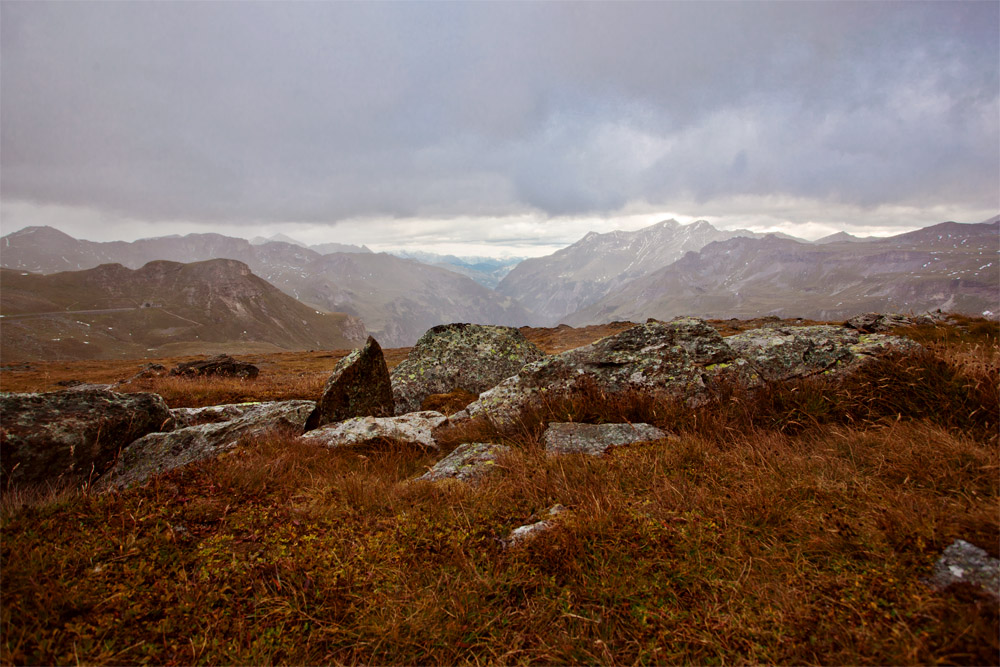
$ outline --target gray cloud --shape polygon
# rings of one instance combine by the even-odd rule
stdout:
[[[0,7],[0,185],[6,201],[86,207],[143,220],[200,220],[242,225],[273,221],[329,222],[366,216],[489,216],[534,211],[553,216],[607,213],[641,201],[653,206],[776,194],[860,207],[957,205],[985,209],[1000,206],[1000,52],[998,3],[667,3],[564,3],[3,3]]]

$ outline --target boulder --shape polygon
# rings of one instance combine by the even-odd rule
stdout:
[[[739,333],[725,339],[731,348],[748,363],[761,378],[768,381],[780,381],[822,374],[837,375],[857,369],[865,362],[893,350],[910,350],[919,346],[909,339],[879,334],[863,334],[858,330],[843,326],[817,325],[815,326],[763,328]]]
[[[467,482],[475,481],[495,468],[497,458],[502,454],[509,451],[509,447],[492,443],[466,443],[461,445],[436,464],[427,472],[416,479],[428,481],[436,481],[449,478]]]
[[[225,354],[220,354],[207,359],[180,363],[172,369],[169,374],[173,376],[198,377],[203,376],[211,376],[234,377],[242,379],[255,379],[259,373],[259,368],[252,364],[238,361]]]
[[[608,393],[631,391],[680,397],[696,403],[712,383],[721,375],[740,377],[749,370],[713,327],[698,318],[678,318],[668,323],[650,321],[587,345],[525,365],[519,373],[480,395],[477,401],[469,405],[461,416],[487,417],[501,424],[514,422],[525,408],[544,399],[559,399],[567,397],[584,384]]]
[[[102,474],[113,464],[120,450],[135,440],[149,433],[170,428],[172,420],[168,407],[159,395],[148,393],[120,394],[105,390],[69,390],[48,393],[0,394],[0,456],[4,478],[18,483],[35,484],[61,480],[84,481]]]
[[[550,454],[562,454],[579,453],[597,456],[603,454],[611,448],[641,442],[660,439],[668,437],[667,433],[648,424],[630,424],[626,423],[610,424],[550,423],[543,434],[542,439],[546,452]]]
[[[526,364],[542,359],[545,355],[516,328],[502,326],[465,324],[458,323],[437,326],[425,332],[404,360],[391,372],[396,415],[419,410],[424,399],[433,394],[445,394],[458,389],[478,395],[514,375]]]
[[[235,446],[241,438],[272,428],[284,428],[301,432],[307,418],[316,405],[313,401],[296,400],[255,404],[236,418],[227,421],[190,426],[165,433],[151,433],[135,441],[123,451],[116,466],[100,482],[101,488],[120,488],[142,483],[155,474],[163,473],[193,462],[211,458]]]
[[[855,316],[847,320],[843,325],[863,333],[880,333],[889,331],[895,327],[906,326],[910,326],[914,324],[914,320],[904,315],[892,313],[886,314],[872,312]],[[922,318],[920,323],[925,323]]]
[[[358,417],[307,432],[301,439],[306,442],[329,447],[357,446],[385,440],[406,444],[413,444],[432,449],[439,448],[433,436],[433,430],[447,422],[447,417],[438,412],[424,411],[393,417]]]
[[[218,423],[232,420],[243,416],[250,411],[258,408],[263,403],[259,402],[248,402],[236,404],[226,404],[194,408],[176,408],[169,410],[174,420],[174,428],[178,429],[196,425]]]
[[[950,585],[963,582],[974,585],[996,598],[1000,598],[1000,560],[989,556],[986,551],[963,540],[956,540],[946,548],[936,564],[931,583],[937,588],[942,589]]]
[[[373,337],[369,336],[364,347],[354,350],[338,362],[327,381],[322,395],[306,424],[306,431],[334,422],[338,422],[355,417],[373,416],[378,417],[392,416],[393,412],[393,398],[391,382],[381,347]]]

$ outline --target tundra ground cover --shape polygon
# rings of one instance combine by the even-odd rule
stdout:
[[[493,439],[513,448],[481,484],[410,482],[443,454],[400,447],[334,451],[310,447],[281,432],[261,433],[222,458],[175,471],[130,491],[103,495],[66,491],[31,500],[8,490],[2,506],[0,660],[7,664],[82,662],[113,663],[457,663],[461,662],[608,663],[746,662],[852,664],[998,663],[998,602],[968,587],[937,592],[924,583],[938,555],[954,538],[966,539],[998,555],[1000,474],[997,340],[995,325],[970,320],[957,328],[921,327],[911,331],[929,350],[886,360],[835,386],[808,380],[749,394],[733,386],[697,410],[636,396],[608,396],[585,390],[568,400],[544,406],[502,432],[485,421],[454,428],[447,443]],[[544,457],[538,440],[547,420],[649,421],[680,438],[622,448],[603,458]],[[554,530],[516,550],[503,549],[500,540],[556,503],[568,508]]]

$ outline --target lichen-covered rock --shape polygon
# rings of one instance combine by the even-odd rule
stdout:
[[[165,433],[151,433],[135,441],[123,451],[116,466],[100,482],[101,488],[119,488],[141,483],[153,475],[169,471],[190,463],[211,458],[236,446],[241,438],[273,428],[282,428],[301,432],[308,417],[316,405],[313,401],[295,400],[287,401],[258,403],[243,412],[239,417],[227,421],[190,426]]]
[[[549,518],[515,528],[508,537],[500,541],[503,547],[508,549],[521,546],[535,539],[541,535],[554,529],[557,525],[554,519],[560,515],[568,511],[563,505],[557,504],[550,508],[547,512]]]
[[[406,359],[393,370],[392,379],[396,415],[419,410],[424,399],[431,394],[446,394],[458,388],[477,395],[514,375],[526,364],[542,359],[545,355],[517,329],[503,326],[464,324],[459,323],[436,326],[426,332],[417,342]]]
[[[667,323],[651,321],[588,345],[537,361],[522,368],[519,373],[480,395],[479,399],[467,407],[462,416],[487,417],[501,424],[515,421],[525,407],[544,399],[558,399],[568,396],[583,383],[609,393],[632,390],[655,395],[670,395],[696,401],[720,375],[740,377],[749,370],[713,327],[698,318],[679,318]]]
[[[880,333],[888,331],[896,327],[914,325],[914,320],[904,315],[895,313],[884,314],[875,312],[856,315],[848,320],[843,324],[847,327],[854,329],[863,333]]]
[[[113,463],[120,450],[148,433],[169,428],[172,421],[168,407],[159,395],[148,393],[120,394],[105,390],[71,390],[46,393],[0,394],[0,454],[5,484],[8,479],[21,484],[36,484],[61,480],[83,481],[103,474]]]
[[[194,408],[174,408],[169,411],[174,419],[174,428],[176,429],[205,424],[219,423],[236,419],[264,404],[260,402],[246,402],[237,404],[226,404]]]
[[[391,381],[380,344],[370,335],[364,347],[354,350],[338,362],[326,383],[323,393],[306,425],[306,430],[311,430],[330,423],[338,422],[355,417],[384,417],[393,415],[393,397]]]
[[[865,362],[893,350],[907,350],[915,348],[917,344],[906,338],[877,334],[865,334],[846,326],[819,325],[799,327],[780,327],[755,329],[731,336],[725,339],[731,348],[751,365],[763,380],[779,381],[825,374],[835,375],[857,369]]]
[[[541,438],[548,454],[562,454],[581,453],[595,456],[603,454],[610,448],[634,443],[660,439],[668,437],[664,431],[645,423],[631,424],[626,423],[610,424],[550,423]]]
[[[169,374],[175,376],[193,377],[208,376],[234,377],[244,379],[255,379],[259,373],[259,368],[253,364],[238,361],[225,354],[221,354],[206,359],[180,363],[172,369]]]
[[[509,447],[492,443],[466,443],[459,446],[447,456],[437,463],[427,472],[418,478],[419,480],[436,481],[449,478],[469,482],[476,480],[495,468],[497,459],[502,454],[509,451]]]
[[[944,588],[952,584],[963,582],[975,585],[996,598],[1000,598],[1000,560],[989,556],[986,551],[963,540],[956,540],[946,548],[936,564],[931,583],[939,588]]]
[[[301,437],[303,441],[328,447],[339,447],[363,445],[377,441],[388,440],[406,444],[413,444],[432,449],[439,449],[433,435],[434,429],[444,424],[449,419],[438,412],[427,411],[410,413],[400,416],[379,418],[375,417],[359,417],[311,430]]]

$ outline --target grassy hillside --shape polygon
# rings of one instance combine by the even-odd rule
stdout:
[[[211,260],[189,264],[161,261],[151,262],[135,271],[113,263],[86,270],[43,275],[0,269],[3,288],[0,298],[0,310],[3,316],[0,354],[5,362],[44,359],[89,359],[132,358],[217,352],[275,352],[291,349],[330,349],[354,347],[364,341],[364,327],[358,320],[342,313],[321,312],[298,302],[250,272],[246,265],[233,260]]]
[[[623,663],[997,664],[1000,660],[998,603],[971,588],[931,589],[924,581],[944,547],[959,537],[997,554],[1000,537],[1000,445],[998,437],[1000,359],[996,323],[969,319],[950,327],[918,327],[909,331],[927,350],[886,360],[835,386],[807,380],[750,395],[733,386],[699,409],[627,395],[582,394],[570,402],[545,406],[505,433],[481,424],[452,430],[446,442],[494,440],[511,445],[512,451],[480,486],[409,481],[442,455],[398,447],[331,452],[306,446],[279,432],[260,433],[231,454],[156,478],[142,488],[108,495],[68,491],[34,496],[8,488],[2,502],[0,661],[7,663],[311,663],[448,664],[472,662]],[[543,457],[539,437],[546,420],[649,421],[680,438],[618,449],[605,458]],[[559,516],[556,529],[516,550],[499,545],[513,528],[536,520],[557,502],[571,511]],[[282,360],[291,376],[319,360]],[[557,348],[559,329],[536,332]]]

